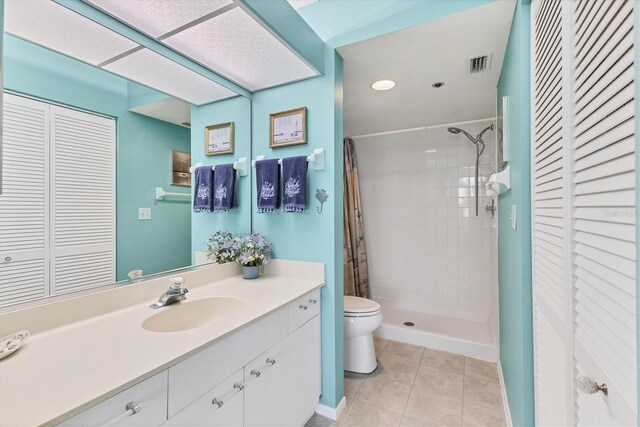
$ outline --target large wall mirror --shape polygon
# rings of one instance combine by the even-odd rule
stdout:
[[[231,163],[241,157],[251,158],[251,100],[53,1],[6,1],[4,10],[3,191],[0,197],[0,306],[110,286],[115,282],[132,283],[128,274],[139,269],[144,276],[194,265],[197,253],[205,250],[207,237],[219,228],[248,233],[251,228],[251,168],[247,177],[235,177],[238,207],[226,213],[193,213],[191,201],[192,188],[183,182],[175,186],[172,153],[179,152],[191,156],[191,164],[213,165]],[[234,152],[217,156],[205,156],[205,127],[228,122],[234,122]],[[158,197],[158,187],[167,195]]]

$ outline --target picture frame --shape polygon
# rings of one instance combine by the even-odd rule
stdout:
[[[269,148],[275,148],[294,145],[307,144],[307,106],[288,110],[270,114],[269,143]]]
[[[234,122],[227,122],[219,124],[207,126],[205,128],[205,155],[210,156],[228,154],[234,154]]]
[[[497,117],[496,129],[497,129],[496,135],[497,141],[497,165],[499,170],[503,169],[509,160],[509,147],[508,142],[509,123],[508,97],[504,96],[501,100]]]

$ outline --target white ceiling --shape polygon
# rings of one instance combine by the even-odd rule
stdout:
[[[319,73],[297,55],[293,50],[268,30],[267,26],[255,19],[238,2],[229,0],[150,0],[134,1],[112,0],[86,0],[91,4],[134,28],[138,29],[162,43],[243,87],[251,91],[255,91],[315,76]]]
[[[339,48],[339,52],[344,59],[344,99],[345,135],[356,135],[464,121],[495,116],[496,90],[515,6],[515,0],[504,0],[495,2],[400,31]],[[491,68],[480,74],[467,74],[466,58],[493,53]],[[370,87],[373,82],[381,79],[391,79],[397,83],[394,89],[381,92],[375,91]],[[445,86],[438,89],[432,87],[433,82],[444,82]]]
[[[79,58],[92,65],[96,65],[102,62],[138,46],[139,45],[128,39],[51,1],[28,1],[5,1],[5,31],[16,36],[75,58]]]
[[[233,0],[85,0],[89,3],[187,57],[251,91],[263,89],[315,76],[317,72],[255,18],[242,8],[241,4]],[[142,46],[51,0],[14,0],[5,2],[5,29],[8,33],[79,60],[101,68],[193,104],[200,105],[236,96],[235,92],[172,60]]]
[[[160,120],[187,127],[184,123],[189,123],[191,120],[191,107],[188,103],[169,97],[164,99],[146,104],[130,109],[131,111]]]

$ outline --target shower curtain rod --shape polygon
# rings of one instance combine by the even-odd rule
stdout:
[[[495,120],[495,116],[487,118],[472,120],[468,121],[456,122],[444,124],[425,126],[420,127],[403,129],[388,131],[366,134],[351,136],[350,138],[355,140],[358,139],[376,136],[388,135],[393,134],[411,132],[423,130],[433,129],[443,127],[447,127],[474,123],[487,121],[491,120]]]

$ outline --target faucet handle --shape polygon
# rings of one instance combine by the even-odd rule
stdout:
[[[181,288],[183,283],[184,283],[184,279],[183,278],[178,276],[179,277],[172,277],[169,279],[170,283],[170,288],[175,290]]]

